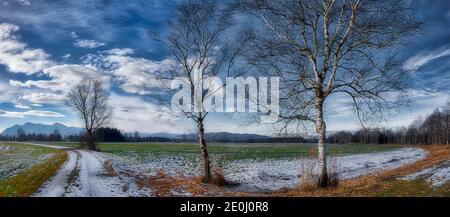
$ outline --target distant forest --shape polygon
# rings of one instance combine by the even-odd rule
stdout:
[[[418,118],[409,126],[396,129],[377,128],[361,129],[355,132],[345,131],[340,131],[330,135],[327,139],[327,143],[336,144],[348,144],[352,143],[369,144],[411,144],[416,145],[439,144],[448,144],[449,140],[449,124],[450,110],[445,110],[436,109],[433,113],[423,118]],[[97,141],[100,142],[196,142],[196,139],[189,139],[184,136],[177,138],[173,138],[149,136],[141,136],[138,132],[132,133],[123,133],[119,130],[115,128],[100,128],[96,133]],[[21,127],[15,135],[0,135],[0,141],[51,141],[56,142],[61,141],[74,142],[83,141],[83,134],[64,137],[56,130],[51,134],[46,134],[26,133]],[[238,142],[253,143],[314,143],[318,141],[315,138],[307,139],[300,137],[272,137],[274,138],[254,139],[244,139]],[[213,139],[213,142],[237,142],[223,139]]]
[[[96,133],[96,137],[98,142],[171,142],[172,140],[168,138],[160,137],[144,136],[140,136],[137,132],[133,134],[129,133],[123,133],[119,130],[115,128],[100,128]],[[85,136],[82,132],[80,135],[73,135],[62,137],[58,130],[54,130],[54,132],[50,134],[46,134],[26,133],[21,127],[17,131],[16,135],[0,135],[0,141],[49,141],[56,142],[61,141],[72,142],[76,142],[83,141]]]
[[[138,132],[130,133],[123,133],[119,130],[115,128],[108,128],[100,128],[96,133],[96,142],[197,142],[196,138],[189,138],[185,135],[180,136],[180,138],[172,138],[152,136],[141,136]],[[57,130],[50,134],[45,134],[27,133],[20,127],[15,135],[0,135],[0,141],[49,141],[56,142],[60,141],[71,142],[75,142],[84,141],[86,136],[82,134],[62,137],[59,131]],[[226,143],[231,142],[258,143],[303,143],[310,142],[301,137],[266,137],[268,138],[254,139],[256,138],[241,139],[215,138],[211,138],[210,141],[215,142],[222,142]]]
[[[440,144],[448,145],[449,141],[449,125],[450,109],[437,109],[434,112],[424,118],[420,117],[407,127],[403,127],[395,130],[382,128],[362,129],[356,132],[342,131],[332,134],[327,139],[328,143],[335,143],[339,144],[352,143],[377,144],[410,144],[417,145]],[[446,107],[450,108],[450,106]]]

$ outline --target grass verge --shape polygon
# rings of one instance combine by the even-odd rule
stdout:
[[[12,177],[0,181],[0,197],[27,197],[31,195],[47,180],[55,173],[66,160],[68,156],[66,151],[57,150],[49,159],[42,163],[38,164],[27,170],[21,172]]]

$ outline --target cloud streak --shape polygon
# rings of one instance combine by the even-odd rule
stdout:
[[[448,49],[438,49],[428,53],[424,54],[419,54],[412,57],[408,59],[405,63],[403,67],[403,69],[410,71],[416,71],[420,69],[423,66],[435,60],[443,57],[450,56],[450,48],[446,48]]]
[[[35,117],[46,117],[59,118],[66,117],[62,114],[57,112],[49,111],[33,110],[23,111],[25,112],[8,111],[0,110],[0,117],[18,118]]]
[[[66,96],[62,94],[46,93],[29,93],[23,95],[18,98],[20,100],[24,100],[32,103],[36,105],[37,104],[59,104],[64,101],[65,97]]]
[[[90,66],[78,65],[74,64],[65,64],[63,65],[59,65],[44,69],[43,73],[47,75],[52,79],[48,80],[28,80],[24,82],[13,80],[10,81],[10,84],[16,87],[25,87],[29,88],[34,87],[55,91],[59,91],[66,92],[71,88],[80,82],[84,79],[89,78],[93,78],[107,82],[109,76],[100,73],[94,67]]]

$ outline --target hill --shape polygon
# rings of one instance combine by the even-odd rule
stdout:
[[[4,130],[1,134],[2,135],[7,135],[11,136],[17,134],[17,130],[20,128],[24,130],[26,134],[50,134],[54,132],[54,130],[58,130],[59,131],[61,136],[66,137],[64,136],[77,135],[84,130],[82,128],[70,127],[64,125],[59,123],[56,123],[52,125],[48,125],[35,123],[26,123],[22,125],[15,125]]]

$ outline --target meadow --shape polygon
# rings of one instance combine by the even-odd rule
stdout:
[[[278,143],[208,143],[208,150],[211,155],[215,155],[224,160],[242,160],[247,159],[256,160],[279,159],[306,157],[316,154],[316,144]],[[103,152],[124,156],[132,155],[136,157],[142,157],[150,154],[155,156],[170,155],[181,155],[186,157],[193,156],[198,157],[199,151],[198,144],[194,143],[100,143],[98,148]],[[399,145],[360,144],[330,144],[327,149],[331,155],[347,155],[367,153],[373,153],[393,150],[400,147]],[[71,147],[79,147],[79,143],[54,143],[54,145],[59,145]]]
[[[63,151],[50,148],[14,143],[8,143],[2,142],[0,145],[0,197],[7,196],[29,196],[33,193],[47,180],[55,173],[67,158],[67,154]]]

